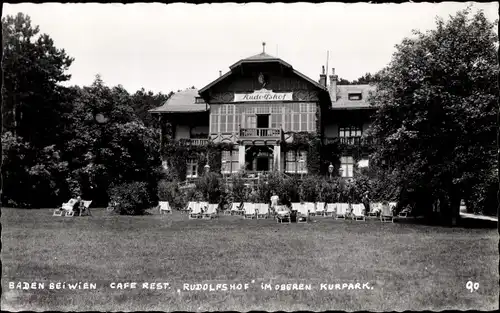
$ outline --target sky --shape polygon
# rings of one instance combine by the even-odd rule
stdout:
[[[498,18],[498,3],[446,2],[445,3],[359,4],[329,3],[318,4],[308,3],[285,4],[281,3],[266,4],[262,3],[240,4],[229,3],[196,5],[179,3],[169,4],[59,4],[55,3],[35,4],[30,3],[4,4],[3,15],[22,12],[30,16],[34,25],[39,25],[41,32],[49,34],[58,48],[63,48],[75,60],[69,70],[72,77],[69,85],[90,85],[98,72],[107,86],[121,85],[132,93],[141,88],[155,92],[167,93],[195,86],[200,89],[219,77],[219,71],[228,72],[230,66],[241,59],[263,52],[262,42],[266,42],[266,53],[281,58],[300,72],[317,81],[323,65],[327,64],[327,51],[329,51],[328,71],[334,68],[339,77],[350,80],[356,79],[368,72],[374,73],[386,66],[390,61],[396,45],[404,38],[410,36],[413,29],[424,31],[435,28],[435,18],[439,16],[446,19],[471,3],[473,10],[483,9],[490,22]]]

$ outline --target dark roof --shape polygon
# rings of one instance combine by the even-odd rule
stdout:
[[[151,113],[168,113],[183,112],[187,113],[198,112],[203,112],[208,111],[206,103],[196,103],[196,98],[199,97],[198,89],[186,89],[186,90],[178,92],[174,94],[159,107],[148,111]]]
[[[256,63],[277,62],[291,69],[292,69],[293,73],[297,75],[317,87],[326,91],[326,87],[314,80],[301,73],[296,70],[288,63],[279,58],[270,55],[264,52],[249,57],[248,58],[242,59],[230,66],[231,71],[232,70],[241,65],[245,63]],[[219,82],[230,76],[232,72],[226,73],[199,90],[200,94],[204,92]]]
[[[372,85],[365,84],[361,85],[337,85],[337,99],[334,103],[332,98],[332,109],[362,109],[373,108],[368,101],[370,93],[375,91],[376,87]],[[362,96],[361,100],[349,100],[348,95],[352,93],[359,94],[363,95]]]

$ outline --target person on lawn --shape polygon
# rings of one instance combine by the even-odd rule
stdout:
[[[273,191],[271,199],[270,198],[271,204],[271,209],[274,215],[274,213],[278,204],[279,198],[276,194],[277,193]]]
[[[79,215],[78,214],[80,211],[81,210],[80,207],[83,203],[81,197],[82,196],[78,196],[76,199],[78,200],[74,203],[73,208],[73,210],[75,214],[75,215]]]

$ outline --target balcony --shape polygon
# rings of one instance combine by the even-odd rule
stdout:
[[[279,140],[281,136],[281,129],[277,128],[244,128],[240,129],[240,139],[272,139]]]
[[[208,144],[209,140],[208,139],[192,138],[190,139],[186,138],[182,138],[184,139],[179,139],[179,141],[182,145],[193,146],[204,146]]]
[[[344,145],[357,146],[358,146],[365,143],[365,140],[362,140],[361,137],[332,137],[328,138],[324,138],[324,144],[333,144],[338,142],[339,143]]]

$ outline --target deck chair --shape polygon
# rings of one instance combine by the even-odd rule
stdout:
[[[92,202],[92,200],[82,200],[82,204],[80,206],[79,216],[83,216],[81,215],[85,213],[85,215],[90,216],[92,216],[91,212],[89,207]]]
[[[231,215],[232,213],[231,208],[232,210],[233,203],[231,203],[226,207],[226,211],[225,209],[223,214],[226,215]]]
[[[318,202],[315,204],[316,214],[318,216],[325,216],[325,202]]]
[[[238,215],[240,211],[240,205],[239,203],[235,203],[233,202],[231,206],[230,213],[232,215]]]
[[[288,223],[291,223],[291,214],[287,207],[285,206],[276,206],[275,213],[276,211],[276,217],[277,223],[283,223],[284,221],[288,221]]]
[[[344,219],[344,221],[349,214],[348,209],[349,211],[349,204],[347,203],[337,203],[336,208],[337,209],[336,211],[335,218],[338,219]]]
[[[163,214],[163,212],[172,214],[172,212],[171,208],[169,204],[169,202],[165,201],[159,201],[158,209],[159,209],[160,214]]]
[[[188,205],[189,211],[190,209],[189,215],[189,219],[197,219],[202,217],[201,206],[199,202],[189,202]]]
[[[381,222],[394,222],[394,218],[392,210],[389,204],[382,204],[382,210],[380,214],[380,218]]]
[[[401,218],[408,218],[411,214],[412,210],[411,207],[408,207],[404,208],[400,213],[399,211],[398,217]]]
[[[316,216],[316,208],[315,203],[311,202],[306,202],[305,205],[308,212],[308,215],[311,216]]]
[[[295,208],[297,212],[297,223],[307,223],[309,215],[310,215],[309,209],[307,203],[300,204],[299,202],[299,204],[295,206]],[[292,206],[293,208],[293,203]]]
[[[77,199],[73,198],[66,203],[63,203],[60,207],[54,210],[53,215],[54,216],[64,216],[64,213],[66,213],[70,211],[73,211],[73,207],[74,205],[77,201]]]
[[[381,212],[382,203],[378,202],[373,202],[375,203],[370,203],[370,211],[368,213],[368,217],[377,217],[379,212]]]
[[[257,212],[257,219],[267,219],[269,216],[269,205],[266,203],[259,203],[261,204],[257,204],[258,211]]]
[[[244,215],[243,213],[244,219],[252,219],[257,217],[256,212],[256,208],[254,203],[250,203],[246,202],[243,205]]]
[[[205,219],[211,219],[216,217],[217,216],[217,212],[218,204],[209,204],[206,211],[204,213],[203,211],[202,218]]]
[[[354,220],[360,220],[365,221],[365,217],[364,212],[365,214],[365,209],[364,204],[360,203],[356,204],[352,204],[352,211],[351,218]]]
[[[337,207],[337,203],[327,203],[326,205],[326,209],[324,213],[325,216],[332,216],[332,217],[336,216]]]

